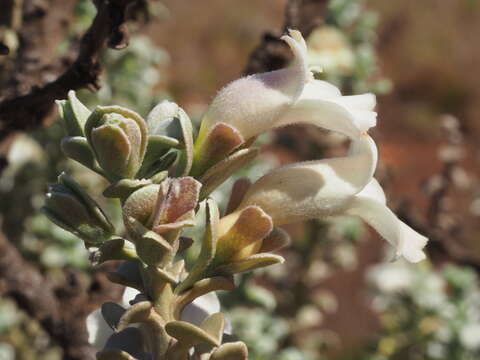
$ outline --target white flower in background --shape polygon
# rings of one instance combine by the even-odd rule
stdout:
[[[349,154],[344,157],[320,160],[294,164],[281,167],[272,171],[261,178],[250,187],[237,210],[221,220],[227,223],[231,222],[231,218],[238,216],[241,210],[249,206],[256,205],[266,212],[272,219],[275,226],[327,216],[344,215],[357,215],[370,225],[393,246],[397,257],[402,257],[411,262],[418,262],[426,257],[422,250],[428,239],[419,234],[397,218],[387,206],[384,192],[373,176],[377,161],[377,149],[374,142],[368,135],[364,134],[352,142]]]
[[[460,341],[462,345],[471,350],[476,350],[480,348],[480,323],[472,323],[466,325],[461,329],[460,334]]]
[[[377,289],[383,293],[389,294],[407,291],[411,288],[414,276],[413,271],[415,271],[403,261],[399,261],[393,264],[381,264],[374,266],[368,271],[367,276],[368,281]]]
[[[193,302],[186,306],[181,315],[181,320],[189,322],[199,326],[209,315],[220,312],[220,303],[217,296],[214,292],[196,298]],[[89,337],[88,341],[97,349],[102,349],[111,335],[115,333],[113,330],[104,319],[101,313],[101,309],[97,309],[89,315],[86,320],[86,324]],[[126,287],[122,299],[121,305],[125,308],[130,307],[130,302],[140,295],[141,296],[140,292],[134,288]],[[224,328],[225,333],[231,333],[231,324],[227,321]]]
[[[349,74],[353,72],[355,64],[355,55],[347,37],[341,31],[334,27],[330,26],[323,26],[315,29],[310,35],[307,40],[308,50],[308,60],[310,66],[318,67],[328,74]]]
[[[414,280],[412,284],[413,293],[412,294],[414,302],[421,307],[439,311],[441,310],[444,317],[454,317],[454,310],[450,303],[449,305],[447,294],[446,296],[445,289],[447,288],[447,284],[444,278],[439,274],[435,272],[422,272]]]

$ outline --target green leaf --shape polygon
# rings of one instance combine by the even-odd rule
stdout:
[[[142,292],[144,291],[143,286],[143,281],[142,276],[140,272],[140,262],[135,260],[125,261],[121,263],[116,272],[111,272],[107,273],[107,278],[111,281],[123,285],[134,288]]]
[[[245,272],[275,264],[284,262],[284,258],[278,255],[266,253],[259,253],[240,260],[228,263],[224,265],[216,267],[215,271],[220,274],[232,274]]]
[[[68,157],[76,161],[90,169],[95,169],[95,158],[94,154],[87,141],[86,138],[79,136],[73,137],[66,137],[62,139],[61,144],[61,148],[63,153]]]
[[[110,302],[105,302],[101,307],[101,312],[104,319],[111,329],[115,331],[117,328],[120,319],[126,311],[123,307],[116,303]]]
[[[205,276],[205,272],[215,255],[216,247],[218,236],[217,232],[219,219],[219,212],[218,207],[215,201],[209,198],[206,202],[206,217],[207,221],[206,228],[203,238],[200,254],[194,266],[185,280],[176,288],[175,292],[180,293],[191,286],[197,281]]]
[[[200,177],[199,181],[203,184],[200,198],[203,199],[205,198],[225,181],[234,173],[244,167],[254,159],[259,153],[259,148],[250,148],[248,149],[243,149],[238,151],[219,162],[210,168]]]
[[[167,333],[171,336],[175,338],[182,343],[182,347],[190,347],[198,344],[205,343],[214,346],[219,346],[220,344],[219,340],[206,332],[202,329],[188,322],[182,321],[173,321],[166,324],[165,329]]]
[[[243,342],[233,342],[231,343],[226,343],[222,345],[212,353],[210,360],[248,360],[248,350],[246,346]]]
[[[149,265],[153,265],[156,266],[160,265],[166,254],[172,252],[173,250],[172,246],[161,236],[152,231],[147,231],[143,236],[136,241],[136,246],[137,252],[142,261]]]
[[[178,119],[180,123],[182,134],[183,151],[178,162],[176,172],[177,176],[185,176],[189,174],[192,167],[193,157],[193,127],[190,119],[188,115],[180,107],[178,115]]]
[[[84,126],[87,120],[91,113],[89,109],[78,100],[74,91],[70,90],[68,93],[68,100],[57,100],[58,109],[60,116],[64,122],[64,123],[68,136],[84,136]]]
[[[148,171],[152,166],[155,163],[169,151],[173,148],[179,148],[180,144],[178,140],[170,137],[159,135],[150,135],[148,138],[148,143],[146,153],[143,162],[142,166],[139,172],[140,174],[148,172]]]
[[[105,242],[92,254],[91,259],[94,265],[97,265],[110,260],[134,260],[138,259],[137,252],[135,251],[135,247],[132,243],[125,239],[117,238]]]
[[[110,198],[116,198],[125,199],[137,190],[145,186],[153,184],[151,180],[145,179],[140,180],[136,179],[122,179],[108,186],[103,192],[103,196]]]
[[[242,136],[233,126],[221,122],[216,124],[204,140],[198,139],[195,145],[195,149],[192,170],[192,175],[198,177],[205,173],[206,170],[229,155],[234,150],[240,146],[244,141]]]
[[[224,314],[219,312],[220,313],[215,313],[209,316],[204,320],[200,326],[202,329],[213,337],[217,339],[219,343],[221,343],[223,336],[225,323],[225,319]]]
[[[139,323],[145,324],[150,326],[155,329],[161,328],[164,326],[165,322],[159,314],[155,310],[152,303],[149,301],[143,301],[138,303],[137,303],[127,309],[118,322],[117,329],[118,331],[122,331],[132,324]]]

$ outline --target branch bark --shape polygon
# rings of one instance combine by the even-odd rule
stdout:
[[[96,0],[97,14],[91,26],[81,39],[77,58],[64,73],[54,80],[40,87],[34,87],[28,94],[7,99],[0,103],[0,142],[14,132],[33,129],[42,125],[53,107],[55,100],[65,98],[70,89],[88,88],[94,90],[99,89],[99,76],[101,72],[101,66],[98,60],[99,54],[106,43],[110,48],[121,49],[128,45],[128,32],[125,22],[128,16],[129,7],[141,0]]]
[[[20,309],[24,311],[31,317],[37,320],[55,343],[62,347],[64,353],[63,358],[67,360],[80,360],[93,359],[95,351],[88,342],[85,320],[86,316],[105,301],[114,301],[120,298],[122,290],[121,286],[110,283],[105,276],[105,269],[100,269],[95,272],[91,281],[84,281],[76,272],[68,271],[66,276],[67,282],[61,287],[55,287],[48,278],[41,275],[37,269],[25,261],[17,250],[4,236],[0,234],[0,295],[13,298]]]
[[[281,34],[265,33],[260,44],[254,49],[245,68],[245,74],[249,74],[265,72],[275,70],[284,67],[291,59],[291,54],[286,44],[279,39]],[[323,24],[327,8],[328,0],[289,0],[286,7],[284,25],[282,31],[283,34],[289,29],[296,29],[302,32],[304,38],[308,37],[315,27]]]

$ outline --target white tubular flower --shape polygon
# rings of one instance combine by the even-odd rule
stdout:
[[[376,125],[376,121],[377,113],[373,111],[376,104],[376,97],[372,94],[366,94],[350,96],[342,96],[338,88],[324,81],[318,80],[313,80],[306,84],[300,97],[297,101],[279,120],[276,124],[276,127],[297,123],[301,123],[312,124],[333,131],[341,133],[351,138],[356,138]]]
[[[347,157],[327,159],[289,165],[274,170],[261,178],[249,188],[240,206],[238,211],[248,206],[256,205],[263,209],[272,219],[275,226],[314,218],[347,214],[359,216],[375,229],[390,243],[394,246],[397,256],[402,256],[411,263],[421,261],[425,256],[422,250],[428,240],[416,232],[398,219],[385,204],[385,196],[379,184],[373,177],[377,161],[377,150],[374,142],[366,133],[352,142],[350,153]]]
[[[407,261],[415,263],[425,259],[425,255],[422,250],[425,246],[428,240],[425,236],[423,236],[401,221],[386,205],[386,199],[383,190],[376,180],[372,178],[371,182],[359,193],[353,198],[345,212],[346,214],[359,216],[361,218],[371,226],[394,247],[395,251],[396,257],[404,257]]]
[[[290,30],[288,35],[281,37],[290,47],[294,55],[293,64],[287,68],[265,73],[251,75],[234,81],[223,88],[217,95],[208,109],[202,121],[199,138],[201,138],[218,123],[222,122],[233,127],[246,140],[270,129],[281,114],[296,101],[302,92],[304,86],[311,75],[308,69],[306,44],[300,32],[295,30]]]
[[[192,175],[199,176],[207,169],[225,157],[245,142],[266,131],[283,126],[296,123],[307,123],[342,133],[351,138],[356,138],[376,124],[376,114],[373,110],[376,103],[375,96],[371,94],[352,96],[342,96],[338,88],[324,81],[314,80],[308,66],[306,44],[300,32],[293,30],[281,38],[289,45],[294,55],[293,65],[283,69],[249,76],[236,80],[222,89],[213,100],[202,120],[201,127],[195,145]]]

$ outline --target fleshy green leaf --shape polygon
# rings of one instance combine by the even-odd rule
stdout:
[[[220,274],[232,274],[245,272],[275,264],[284,262],[284,258],[278,255],[266,253],[259,253],[261,254],[256,254],[243,259],[228,263],[224,265],[214,268]]]
[[[206,215],[207,221],[206,228],[202,243],[200,254],[195,264],[187,278],[177,287],[176,292],[180,293],[184,290],[193,285],[193,283],[202,278],[206,269],[213,259],[215,255],[217,240],[218,236],[217,231],[219,219],[219,210],[214,200],[208,199],[206,203]]]
[[[253,160],[259,153],[259,148],[249,148],[240,150],[229,156],[216,164],[207,170],[204,175],[201,176],[199,180],[203,184],[200,198],[203,199],[230,177],[235,172],[241,169]]]
[[[243,342],[233,342],[231,343],[226,343],[222,345],[212,353],[210,360],[248,360],[248,350],[246,346]]]
[[[168,334],[176,339],[183,344],[181,345],[188,344],[190,348],[192,346],[203,343],[209,344],[213,346],[219,346],[220,344],[219,340],[206,332],[202,329],[188,322],[180,321],[173,321],[166,324],[165,329]]]
[[[61,144],[61,148],[63,153],[68,157],[76,161],[90,169],[95,169],[95,157],[85,137],[76,136],[74,137],[66,137],[62,139]]]

